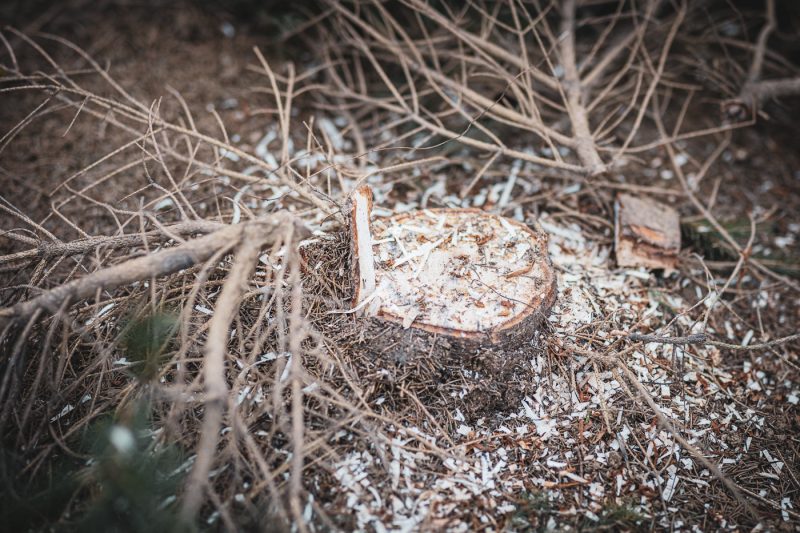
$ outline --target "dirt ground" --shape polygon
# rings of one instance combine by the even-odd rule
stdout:
[[[629,332],[665,331],[674,336],[692,334],[705,317],[717,339],[736,345],[764,343],[796,334],[800,320],[800,167],[798,100],[768,103],[754,126],[675,142],[687,174],[704,172],[704,161],[723,147],[695,194],[744,248],[752,235],[748,212],[758,219],[750,252],[779,277],[747,268],[734,279],[718,306],[716,297],[738,262],[682,191],[663,147],[635,155],[628,166],[593,182],[526,166],[507,213],[548,231],[560,294],[547,329],[523,351],[501,384],[486,375],[473,382],[451,369],[433,369],[446,386],[432,387],[405,380],[412,370],[383,368],[363,347],[355,318],[337,312],[349,296],[347,255],[333,214],[309,216],[326,245],[305,257],[324,273],[305,282],[316,294],[305,309],[312,348],[327,355],[305,359],[313,386],[330,396],[306,407],[308,436],[300,512],[314,530],[722,530],[794,530],[800,523],[800,344],[797,340],[758,351],[645,343],[628,353],[628,370],[662,409],[656,413],[621,368],[603,368],[577,345],[623,349]],[[280,129],[269,85],[253,47],[260,49],[285,83],[289,61],[300,71],[316,60],[303,41],[275,39],[288,28],[302,28],[296,12],[269,1],[253,12],[249,3],[175,2],[74,1],[61,3],[11,2],[0,7],[0,21],[27,34],[43,32],[79,45],[133,98],[182,125],[190,109],[197,129],[255,155],[267,135]],[[71,442],[97,430],[91,422],[108,413],[143,432],[135,412],[144,397],[159,405],[152,440],[179,441],[182,452],[159,468],[188,469],[198,440],[199,406],[177,414],[168,408],[178,388],[160,393],[137,375],[118,373],[122,317],[142,301],[185,302],[190,296],[194,273],[181,271],[156,289],[156,281],[91,299],[70,319],[85,326],[52,346],[66,361],[53,371],[66,391],[56,400],[21,395],[41,421],[26,423],[27,413],[3,417],[4,489],[28,502],[18,509],[49,508],[43,520],[4,509],[24,527],[44,529],[113,523],[131,510],[96,511],[104,493],[127,495],[130,506],[147,505],[172,513],[177,489],[171,485],[140,501],[112,473],[59,507],[21,481],[32,470],[52,481],[65,464],[109,464]],[[181,221],[180,201],[164,199],[170,182],[157,164],[126,153],[103,158],[138,137],[104,119],[56,103],[52,96],[32,91],[0,94],[0,133],[10,132],[39,105],[51,109],[2,142],[0,178],[2,201],[33,221],[38,238],[48,232],[63,241],[144,229],[146,210],[164,224]],[[220,445],[230,466],[214,465],[216,493],[201,507],[201,524],[209,529],[284,530],[295,505],[289,492],[293,433],[254,398],[290,393],[258,388],[287,368],[279,334],[258,329],[274,313],[253,297],[244,304],[233,331],[258,332],[263,377],[238,376],[239,404],[253,402],[241,428],[232,421],[227,430],[258,436],[240,447]],[[613,258],[613,197],[620,190],[651,196],[675,207],[682,215],[683,246],[677,274],[616,268]],[[472,171],[484,162],[476,157],[471,168],[457,164],[371,179],[383,209],[400,212],[419,205],[472,207],[504,189],[508,167],[489,174],[466,198],[457,197]],[[197,218],[229,223],[244,197],[242,215],[272,213],[288,191],[225,178],[176,165],[172,170]],[[36,264],[0,271],[0,308],[30,297],[32,287],[47,288],[142,252],[121,256],[99,251],[37,271]],[[111,97],[114,92],[72,49],[46,38],[37,38],[56,63],[89,90]],[[321,105],[311,90],[294,103],[294,143],[299,151],[310,138],[302,125],[336,124],[337,113]],[[228,264],[211,273],[190,314],[192,343],[201,346]],[[687,122],[701,127],[718,122],[721,94],[704,88],[692,102]],[[17,34],[3,30],[23,71],[51,69]],[[224,161],[244,173],[236,155],[198,144],[197,159]],[[51,347],[46,327],[29,334],[29,358]],[[0,256],[21,251],[20,241],[0,234]],[[727,485],[683,445],[686,441],[723,473]],[[1,215],[0,231],[19,230],[20,217]],[[201,349],[195,346],[179,354],[191,372]],[[355,151],[353,128],[341,126],[344,150]],[[392,153],[369,162],[384,168],[402,161]],[[310,206],[287,200],[285,207],[303,217]],[[664,415],[680,429],[684,442],[663,426]],[[37,366],[21,372],[23,384],[34,382]],[[256,351],[244,338],[231,353]],[[2,364],[17,350],[5,340]],[[11,456],[20,460],[22,476],[8,467]],[[263,289],[261,276],[250,289]],[[129,527],[147,529],[146,520]],[[118,306],[100,321],[110,304]]]
[[[147,3],[86,2],[40,3],[38,10],[34,3],[13,3],[4,4],[5,22],[24,31],[42,31],[70,40],[85,50],[111,71],[116,79],[133,97],[150,103],[165,99],[165,113],[175,113],[178,104],[169,98],[168,86],[179,92],[190,109],[197,110],[198,128],[211,130],[218,129],[215,119],[206,110],[214,107],[223,119],[229,135],[239,135],[246,140],[252,132],[259,133],[271,119],[265,116],[252,116],[257,104],[256,87],[263,83],[260,77],[247,72],[247,66],[255,64],[254,46],[272,49],[268,26],[252,28],[226,11],[202,10],[202,3],[151,5]],[[32,219],[44,220],[50,212],[50,202],[59,200],[50,194],[64,179],[95,161],[100,155],[97,142],[116,147],[129,139],[125,135],[94,120],[78,116],[68,135],[63,113],[48,117],[43,117],[3,155],[4,173],[12,189],[5,192],[12,203],[26,206]],[[113,204],[146,179],[137,168],[126,174],[126,186],[123,191],[117,183],[105,188],[103,198]],[[7,105],[0,111],[7,130],[27,113],[24,105]],[[60,47],[55,47],[55,60],[78,63],[77,58]],[[238,25],[232,36],[226,36],[222,30],[233,22]],[[103,221],[97,220],[92,232],[103,233]],[[63,126],[60,135],[44,135],[36,132],[52,132]],[[36,107],[41,100],[25,102]]]

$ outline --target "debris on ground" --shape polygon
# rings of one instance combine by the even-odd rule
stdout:
[[[670,272],[675,270],[681,245],[680,220],[678,213],[672,207],[645,197],[638,197],[628,194],[620,194],[615,201],[615,251],[618,267],[644,267],[664,270]]]

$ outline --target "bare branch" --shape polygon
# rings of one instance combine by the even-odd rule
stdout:
[[[184,244],[103,269],[50,290],[32,299],[4,309],[0,309],[0,319],[19,319],[28,317],[40,309],[54,313],[65,299],[75,301],[87,298],[99,291],[110,289],[145,279],[167,275],[193,266],[207,259],[222,249],[230,249],[238,243],[245,228],[253,225],[274,238],[273,231],[288,223],[293,223],[290,215],[276,215],[246,224],[228,226],[208,235],[189,241]]]
[[[58,257],[68,257],[87,253],[100,248],[117,249],[127,248],[141,245],[145,241],[160,241],[172,239],[177,235],[205,234],[215,232],[227,226],[224,224],[210,221],[198,220],[167,226],[164,230],[152,231],[141,234],[131,234],[115,236],[98,236],[67,242],[51,242],[43,241],[35,248],[12,254],[0,256],[0,264],[26,260],[47,259]]]
[[[210,321],[205,351],[203,371],[205,399],[205,409],[196,459],[187,481],[181,515],[188,524],[193,522],[202,503],[204,491],[208,484],[208,473],[215,458],[228,390],[225,368],[225,361],[229,339],[229,330],[240,301],[248,286],[248,282],[255,265],[262,246],[274,238],[278,225],[273,223],[271,227],[266,227],[262,224],[250,224],[237,228],[241,243],[237,249],[232,266],[216,305],[215,313]]]
[[[564,87],[567,97],[566,104],[571,123],[576,144],[575,148],[578,156],[590,175],[597,175],[603,173],[606,168],[596,149],[585,104],[585,98],[578,72],[576,60],[575,39],[576,35],[575,16],[575,0],[565,0],[562,7],[561,46],[561,51],[560,55],[564,70]]]

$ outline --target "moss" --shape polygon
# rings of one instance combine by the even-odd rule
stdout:
[[[650,530],[647,526],[647,517],[638,512],[632,504],[628,503],[612,503],[605,506],[599,516],[599,521],[585,521],[582,530],[587,531],[641,531]]]

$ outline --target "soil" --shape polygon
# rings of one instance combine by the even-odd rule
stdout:
[[[30,33],[38,31],[71,41],[92,55],[132,97],[159,107],[165,117],[175,117],[181,108],[171,95],[170,87],[180,94],[195,117],[198,129],[218,134],[221,128],[209,110],[217,110],[229,136],[239,135],[246,143],[255,134],[259,135],[272,120],[258,110],[266,99],[258,95],[264,77],[247,70],[258,63],[252,48],[257,46],[278,58],[286,52],[269,37],[270,25],[237,18],[235,10],[221,9],[204,2],[75,2],[4,2],[0,17],[11,26]],[[59,187],[66,179],[95,162],[101,156],[130,141],[132,136],[90,117],[64,110],[37,119],[2,152],[2,169],[5,182],[4,197],[15,206],[23,206],[26,214],[50,229],[66,230],[65,238],[78,237],[52,216],[51,205],[67,199],[70,193]],[[128,195],[148,185],[146,169],[134,167],[125,173],[125,186],[121,187],[119,181],[93,188],[101,200],[113,204],[121,202],[137,207]],[[77,220],[85,230],[95,234],[105,234],[114,229],[114,221],[103,214],[101,206],[88,209],[68,203],[64,210],[65,217]],[[7,132],[44,98],[40,95],[27,94],[15,99],[15,104],[0,106],[0,121]],[[79,58],[64,46],[44,46],[65,69],[80,63]],[[30,49],[19,47],[23,52],[17,59],[21,64],[40,61]],[[83,77],[90,88],[107,93],[104,84],[88,75]],[[79,177],[72,185],[76,189],[90,184]],[[110,171],[116,168],[113,160],[104,164]],[[8,229],[9,219],[3,219],[3,229]],[[21,39],[12,37],[11,44],[18,44]],[[0,246],[9,244],[3,239]]]

